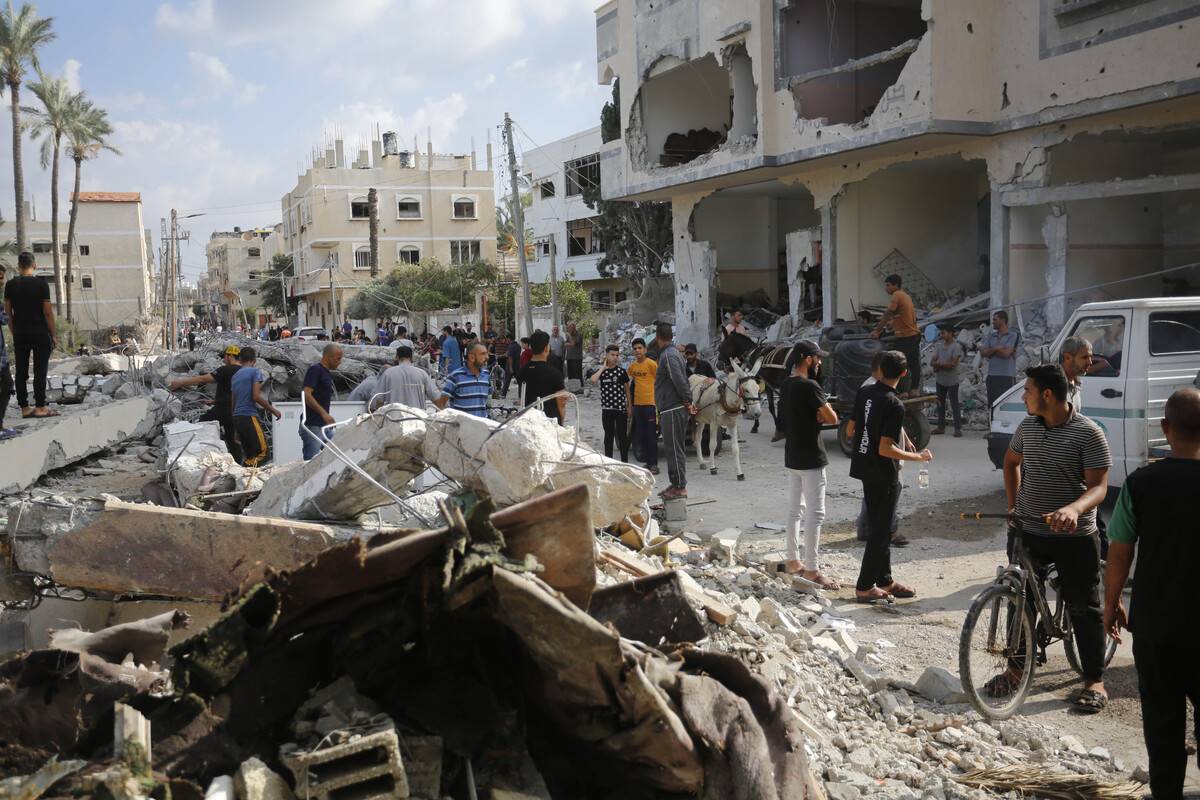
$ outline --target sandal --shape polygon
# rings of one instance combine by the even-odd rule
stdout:
[[[984,684],[983,690],[987,697],[997,699],[1011,696],[1018,688],[1020,681],[1020,676],[1013,676],[1007,672],[996,675]]]
[[[890,546],[901,547],[905,547],[909,545],[909,540],[901,534],[893,534],[890,541]]]
[[[828,590],[838,590],[842,587],[837,581],[827,577],[817,570],[804,570],[801,574],[805,579],[817,584],[823,589]]]
[[[1082,689],[1073,700],[1074,709],[1080,713],[1089,714],[1093,714],[1098,713],[1106,708],[1107,702],[1107,696],[1092,689]]]
[[[879,587],[896,598],[905,599],[915,598],[917,594],[915,590],[897,582],[894,582],[886,587]]]
[[[37,419],[41,419],[61,416],[60,412],[55,411],[51,410],[47,410],[46,413],[38,414],[35,410],[35,412],[31,414],[31,417]]]
[[[22,409],[21,412],[21,418],[26,419],[31,418],[34,414],[33,408],[28,410]]]
[[[870,591],[864,594],[855,593],[855,602],[860,604],[877,605],[882,604],[889,605],[894,602],[892,596],[882,589],[872,588]]]

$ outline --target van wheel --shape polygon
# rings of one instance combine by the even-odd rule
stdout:
[[[906,411],[903,424],[904,429],[917,451],[921,451],[927,447],[931,438],[931,424],[922,409]]]

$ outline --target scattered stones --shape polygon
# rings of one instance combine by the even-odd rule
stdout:
[[[916,683],[917,690],[924,696],[936,702],[943,704],[952,704],[965,703],[968,699],[963,691],[961,681],[958,676],[942,667],[931,666],[926,668]]]

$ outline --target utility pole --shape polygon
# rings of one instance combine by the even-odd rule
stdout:
[[[331,301],[333,308],[333,324],[338,327],[341,323],[341,317],[339,305],[334,287],[334,262],[331,255],[327,260],[329,272],[329,284],[331,297]]]
[[[174,351],[177,346],[176,328],[178,317],[177,277],[179,268],[178,259],[178,219],[177,210],[172,207],[171,214],[170,261],[170,283],[168,288],[170,309],[169,322],[169,350]]]
[[[522,293],[525,311],[526,336],[533,333],[532,304],[525,248],[525,237],[523,213],[520,196],[518,175],[510,114],[505,112],[504,127],[507,143],[511,190],[512,211],[516,233],[517,252]]]
[[[549,241],[549,247],[550,265],[549,270],[551,294],[552,318],[552,323],[555,327],[560,325],[556,264],[556,237],[552,231]]]
[[[370,188],[368,192],[369,222],[369,240],[371,261],[369,274],[372,279],[377,278],[379,259],[379,228],[378,205],[378,195],[375,188]]]
[[[162,308],[163,329],[162,342],[165,349],[170,350],[170,340],[167,323],[169,312],[169,245],[166,218],[160,218],[160,276],[159,289]]]

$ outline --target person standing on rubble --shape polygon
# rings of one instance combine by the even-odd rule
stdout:
[[[862,603],[892,602],[894,598],[911,598],[916,596],[915,590],[894,580],[891,569],[891,524],[898,496],[898,462],[903,461],[932,461],[932,453],[927,449],[919,453],[902,450],[904,407],[895,390],[907,371],[906,357],[900,351],[885,351],[880,358],[880,377],[877,382],[858,393],[854,412],[855,444],[852,454],[850,476],[861,481],[867,511],[868,537],[855,590],[856,601]]]
[[[902,289],[902,278],[897,274],[890,274],[885,279],[884,288],[891,299],[886,311],[881,317],[872,333],[872,338],[880,338],[884,330],[890,325],[895,337],[894,344],[896,349],[904,354],[908,367],[909,373],[899,385],[898,390],[901,394],[909,393],[916,394],[921,390],[920,377],[920,330],[916,323],[916,315],[914,303],[910,295]]]
[[[1009,319],[1006,310],[1000,309],[995,312],[992,318],[994,331],[985,336],[981,343],[980,353],[987,361],[986,390],[989,408],[994,405],[998,398],[1016,382],[1015,354],[1019,340],[1018,334],[1009,329]]]
[[[646,343],[642,338],[635,338],[632,343],[634,360],[626,370],[631,380],[633,404],[630,410],[633,423],[633,446],[635,458],[642,460],[645,468],[655,475],[659,475],[657,437],[657,414],[654,389],[657,367],[657,363],[648,357]]]
[[[791,357],[793,364],[791,375],[783,385],[781,395],[787,401],[782,405],[785,436],[785,464],[790,480],[790,509],[787,534],[787,569],[829,590],[839,590],[841,585],[821,573],[819,550],[821,528],[825,515],[826,470],[828,459],[821,436],[822,425],[837,425],[838,418],[819,382],[821,359],[829,355],[814,342],[805,339],[793,347]],[[799,560],[799,540],[802,527],[804,531],[804,563]]]
[[[563,391],[566,386],[561,372],[549,363],[550,354],[549,345],[550,337],[543,331],[537,330],[529,337],[530,361],[518,372],[517,379],[524,388],[524,405],[529,406],[541,399],[550,397]],[[543,412],[561,425],[565,424],[566,397],[560,395],[554,399],[541,404]]]
[[[300,435],[302,446],[302,457],[304,461],[309,461],[319,453],[323,446],[323,442],[332,436],[332,431],[324,432],[325,426],[334,425],[335,421],[330,412],[334,391],[332,372],[339,367],[343,357],[343,350],[338,344],[330,343],[323,348],[321,361],[308,367],[303,381],[302,390],[306,413],[301,423]]]
[[[427,400],[432,403],[439,409],[445,408],[449,400],[448,396],[439,389],[431,376],[426,371],[412,364],[413,352],[411,347],[402,345],[396,348],[396,365],[388,368],[379,376],[369,410],[373,411],[382,405],[397,403],[420,410],[425,410]]]
[[[27,251],[18,256],[19,275],[6,282],[4,290],[4,306],[12,339],[16,362],[15,387],[22,418],[41,418],[59,416],[59,412],[48,409],[46,398],[48,363],[52,351],[57,345],[56,329],[48,282],[35,274],[36,266],[33,254]],[[29,407],[27,383],[31,356],[33,361],[34,407]]]
[[[690,420],[698,411],[691,401],[691,390],[688,382],[686,363],[679,349],[673,344],[673,330],[671,324],[659,322],[656,327],[656,341],[659,347],[660,357],[656,366],[654,385],[654,396],[666,451],[670,486],[659,494],[665,500],[687,497],[685,434]]]
[[[233,421],[231,383],[234,374],[241,368],[238,359],[240,348],[236,345],[228,345],[223,352],[223,364],[211,373],[178,379],[172,382],[169,388],[173,391],[189,386],[211,383],[215,384],[215,392],[212,408],[198,419],[201,421],[217,421],[220,426],[222,438],[231,456],[239,463],[244,459],[237,437]]]
[[[256,366],[256,353],[252,347],[241,348],[238,358],[241,368],[232,376],[231,385],[233,422],[244,454],[242,466],[257,467],[268,452],[266,437],[257,415],[257,408],[261,407],[279,420],[282,415],[261,392],[261,386],[266,377]]]
[[[960,380],[958,370],[958,366],[964,354],[962,346],[956,341],[953,326],[945,325],[940,328],[938,341],[935,345],[931,365],[935,372],[938,403],[938,423],[932,434],[945,434],[946,406],[948,401],[952,410],[954,426],[954,438],[962,437],[962,421],[959,394]]]
[[[620,366],[620,350],[617,344],[609,344],[605,350],[605,359],[601,367],[591,375],[590,381],[600,387],[600,394],[605,455],[609,458],[613,458],[615,439],[619,449],[621,461],[627,463],[629,452],[628,421],[632,405],[629,374]]]
[[[1200,732],[1200,640],[1195,635],[1181,635],[1173,623],[1192,603],[1191,588],[1200,560],[1200,538],[1196,534],[1194,493],[1200,482],[1200,391],[1189,387],[1176,390],[1166,402],[1161,427],[1171,448],[1169,457],[1135,470],[1125,481],[1108,527],[1110,542],[1105,583],[1104,626],[1119,643],[1121,629],[1127,625],[1134,632],[1133,647],[1142,710],[1144,737],[1149,758],[1150,790],[1154,798],[1181,798],[1187,763],[1185,724],[1190,700],[1196,735]],[[1121,598],[1136,552],[1137,564],[1132,597],[1133,620],[1127,621]]]
[[[491,392],[490,375],[487,365],[488,359],[488,349],[482,342],[474,341],[466,345],[465,365],[447,376],[443,384],[443,392],[448,396],[450,407],[456,410],[479,417],[487,417],[487,402]]]

